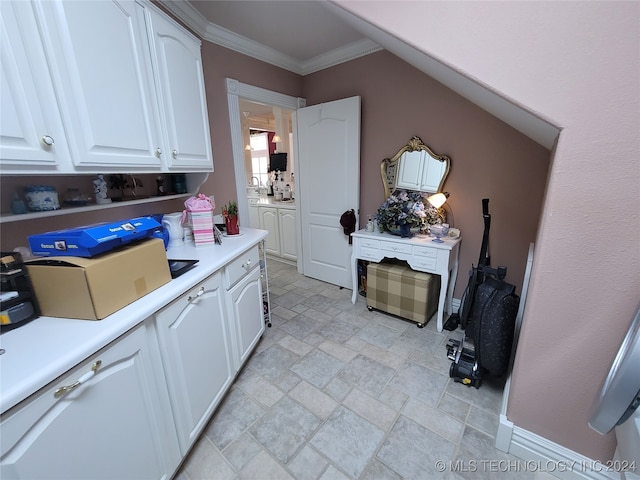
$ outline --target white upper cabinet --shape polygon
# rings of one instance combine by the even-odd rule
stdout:
[[[72,152],[73,164],[78,170],[121,171],[128,168],[157,171],[161,168],[161,129],[154,87],[150,53],[144,25],[144,8],[137,3],[129,1],[110,1],[97,2],[47,1],[34,3],[38,17],[43,27],[44,44],[51,62],[50,67],[61,98],[60,106]]]
[[[398,169],[397,186],[399,188],[405,188],[411,190],[420,190],[425,162],[427,155],[425,151],[414,151],[416,152],[405,153]]]
[[[54,90],[47,67],[46,57],[40,42],[34,40],[40,37],[31,6],[28,2],[10,2],[2,1],[0,5],[0,170],[2,174],[21,173],[31,173],[37,170],[44,172],[59,172],[60,165],[70,163],[70,156]]]
[[[149,33],[155,58],[154,70],[164,122],[166,143],[164,156],[166,164],[170,169],[180,171],[212,169],[213,165],[201,53],[200,41],[186,33],[183,29],[160,13],[149,8]]]
[[[5,154],[5,146],[29,135],[31,150],[38,150],[45,163],[35,155],[24,155],[17,159],[18,163],[40,162],[36,173],[54,172],[65,173],[129,173],[213,170],[199,41],[146,0],[115,0],[93,1],[44,0],[28,2],[3,2],[3,40],[11,49],[2,48],[2,94],[9,92],[10,104],[2,103],[2,166],[8,163],[4,158],[18,156]],[[64,160],[55,154],[65,147],[64,139],[58,140],[44,127],[39,127],[37,141],[29,131],[38,113],[38,103],[25,101],[46,88],[39,84],[53,84],[50,100],[56,103],[70,152]],[[21,37],[19,28],[5,29],[5,11],[11,12],[11,7],[30,12],[33,32]],[[5,67],[5,58],[15,57],[22,37],[28,53],[40,50],[42,59],[38,70],[10,62]],[[43,147],[48,141],[49,136],[56,142],[52,145]],[[39,87],[33,94],[30,82]],[[55,169],[46,167],[50,164],[56,165]]]

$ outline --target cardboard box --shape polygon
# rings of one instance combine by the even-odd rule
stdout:
[[[42,314],[46,316],[95,320],[100,320],[133,302],[170,281],[171,277],[163,241],[155,238],[131,244],[109,253],[92,258],[70,257],[49,257],[30,261],[26,264]]]
[[[131,242],[152,236],[156,230],[160,229],[161,225],[152,216],[147,216],[108,223],[102,223],[28,236],[29,245],[33,254],[37,256],[61,256],[90,257],[107,252]]]

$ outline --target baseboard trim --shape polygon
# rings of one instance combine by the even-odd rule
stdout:
[[[524,468],[531,472],[542,472],[550,474],[558,478],[569,480],[620,480],[621,476],[616,472],[608,472],[606,466],[602,463],[591,459],[564,447],[536,434],[516,426],[503,414],[501,414],[496,439],[496,448],[514,455],[525,461]]]

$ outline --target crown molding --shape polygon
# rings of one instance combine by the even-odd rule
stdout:
[[[365,38],[319,56],[313,58],[306,61],[302,62],[302,75],[306,75],[312,73],[343,63],[365,56],[384,49],[370,39]]]
[[[158,0],[158,2],[177,18],[183,22],[204,40],[224,47],[303,76],[382,50],[380,46],[368,39],[361,40],[308,60],[302,61],[256,42],[210,22],[188,2],[183,0]]]

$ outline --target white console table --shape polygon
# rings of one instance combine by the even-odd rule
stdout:
[[[442,331],[445,306],[448,313],[452,314],[452,307],[453,291],[457,275],[460,238],[454,239],[445,238],[442,243],[433,242],[433,237],[423,236],[415,236],[411,238],[404,238],[386,233],[373,232],[371,233],[361,230],[353,233],[352,273],[353,285],[352,303],[356,303],[358,292],[357,260],[361,259],[377,263],[386,258],[395,258],[406,261],[412,269],[441,276],[441,284],[437,314],[437,331]]]

